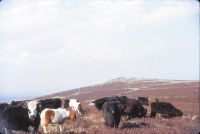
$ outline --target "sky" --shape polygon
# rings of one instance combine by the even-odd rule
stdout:
[[[110,79],[121,77],[151,78],[181,80],[199,80],[199,3],[195,0],[110,0],[42,0],[2,0],[0,3],[0,99],[8,98],[27,97],[39,96],[95,84],[102,83]]]

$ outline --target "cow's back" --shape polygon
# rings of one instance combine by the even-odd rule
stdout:
[[[59,108],[63,105],[60,104],[62,104],[62,100],[58,98],[53,98],[53,99],[39,100],[40,105],[41,103],[41,108],[39,112],[40,112],[44,109],[46,108],[50,108],[54,109]]]

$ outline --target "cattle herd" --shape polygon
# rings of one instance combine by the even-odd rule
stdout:
[[[98,99],[94,101],[93,102],[95,106],[98,110],[102,110],[104,115],[104,124],[109,127],[118,127],[119,124],[122,116],[126,117],[127,121],[128,120],[132,118],[138,118],[147,117],[147,109],[145,109],[145,107],[149,107],[150,111],[150,115],[149,116],[153,118],[158,114],[162,116],[160,117],[166,118],[170,118],[180,116],[184,115],[183,114],[180,110],[175,107],[170,103],[166,102],[161,102],[157,99],[154,99],[154,101],[148,101],[150,100],[146,97],[139,97],[136,99],[131,99],[126,96],[113,96],[111,97],[106,97]]]
[[[5,103],[1,103],[0,106],[0,133],[11,133],[13,129],[14,130],[18,131],[18,130],[22,131],[31,132],[37,132],[40,125],[43,127],[44,133],[47,133],[47,127],[49,123],[59,124],[61,132],[62,130],[63,125],[66,119],[70,119],[73,123],[76,119],[76,113],[77,115],[81,115],[83,114],[83,110],[80,102],[76,99],[70,99],[50,98],[52,99],[38,100],[31,100],[17,101],[13,101],[9,104]]]
[[[12,131],[19,131],[17,130],[28,132],[38,132],[39,126],[42,128],[44,133],[50,132],[46,128],[50,123],[59,125],[60,131],[62,131],[64,122],[68,119],[72,124],[76,120],[77,116],[82,116],[84,112],[81,104],[79,100],[75,99],[69,99],[51,98],[49,99],[37,100],[33,100],[13,101],[10,103],[0,103],[0,133],[12,133]],[[123,116],[127,120],[134,118],[140,118],[147,117],[149,112],[149,116],[153,118],[158,114],[165,118],[170,118],[183,115],[183,113],[178,109],[171,104],[167,102],[162,102],[156,99],[150,101],[147,97],[139,97],[136,99],[132,99],[125,96],[113,96],[109,97],[105,97],[97,99],[92,102],[98,110],[103,112],[104,123],[106,127],[117,128]]]

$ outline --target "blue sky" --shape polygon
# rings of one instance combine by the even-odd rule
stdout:
[[[149,1],[145,0],[75,0],[61,0],[57,1],[51,0],[22,0],[18,1],[14,0],[4,0],[0,2],[0,98],[12,97],[37,96],[104,82],[110,79],[123,76],[126,77],[138,77],[168,79],[195,80],[199,80],[199,4],[196,0],[192,1],[177,0],[164,0],[160,1],[154,0]]]

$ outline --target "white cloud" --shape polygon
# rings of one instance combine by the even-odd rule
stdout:
[[[189,2],[171,1],[165,1],[159,5],[151,7],[151,3],[142,0],[130,1],[126,0],[126,1],[119,0],[115,1],[108,0],[104,1],[102,0],[90,1],[84,4],[75,10],[74,8],[70,8],[70,2],[62,1],[51,1],[53,0],[43,1],[10,1],[12,8],[4,8],[0,14],[1,21],[0,26],[1,34],[6,33],[7,37],[1,45],[8,45],[8,49],[4,49],[0,56],[10,59],[20,59],[19,53],[25,52],[30,54],[33,53],[42,53],[50,52],[53,56],[57,55],[57,51],[66,57],[70,57],[71,60],[76,57],[81,59],[82,62],[83,57],[91,56],[96,59],[116,59],[125,54],[119,54],[120,47],[118,46],[112,45],[112,36],[127,31],[125,30],[134,25],[138,25],[141,23],[158,23],[168,21],[193,14],[198,11],[198,6],[195,6],[194,3]],[[64,3],[66,7],[63,7],[62,3]]]
[[[10,1],[12,8],[4,8],[0,13],[1,20],[0,25],[1,34],[6,33],[7,37],[2,43],[3,46],[9,49],[3,49],[1,55],[1,59],[6,58],[2,61],[15,61],[25,58],[22,56],[17,56],[21,53],[29,53],[29,59],[36,54],[47,53],[59,58],[61,55],[67,57],[72,60],[81,61],[87,57],[103,60],[110,59],[123,59],[123,56],[128,57],[125,53],[120,52],[120,46],[115,46],[112,42],[112,36],[126,31],[130,26],[143,24],[144,25],[150,23],[158,24],[161,22],[166,22],[193,14],[199,9],[194,3],[174,1],[165,1],[161,4],[154,7],[148,7],[152,4],[142,0],[124,1],[120,0],[114,1],[108,0],[104,1],[102,0],[90,1],[75,9],[73,8],[69,8],[71,3],[64,1],[55,1],[49,0],[47,1]],[[65,7],[61,4],[64,3]]]

